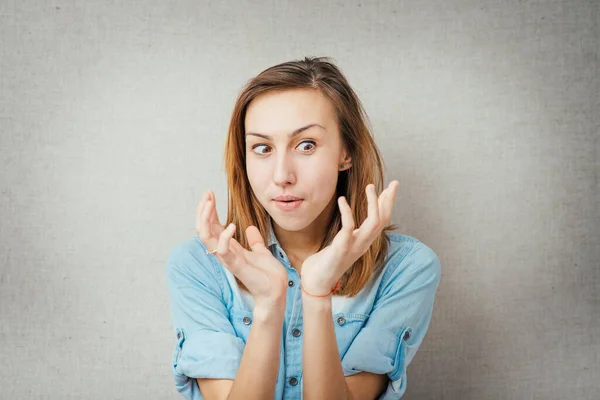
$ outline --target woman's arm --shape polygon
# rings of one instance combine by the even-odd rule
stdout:
[[[360,398],[373,399],[384,390],[388,380],[386,375],[378,375],[366,373],[361,373],[348,377],[361,385],[348,385],[344,376],[337,344],[332,316],[331,296],[323,297],[314,297],[304,294],[302,299],[303,307],[304,332],[303,341],[303,398],[307,400],[316,399],[330,399],[351,400]]]
[[[351,209],[345,197],[338,197],[338,204],[341,216],[342,226],[330,245],[306,258],[302,265],[301,279],[312,291],[302,294],[305,333],[303,341],[303,392],[308,400],[321,398],[334,399],[351,399],[355,397],[346,382],[337,344],[332,315],[331,296],[312,296],[307,293],[324,293],[339,285],[342,276],[368,249],[390,220],[395,195],[399,182],[393,180],[378,198],[374,184],[367,185],[366,190],[368,202],[368,216],[358,229],[354,229],[355,225]],[[356,388],[357,381],[368,382],[369,387],[360,391],[360,397],[364,399],[365,395],[376,397],[384,381],[383,377],[363,376],[359,378],[354,378],[352,387]]]
[[[277,307],[254,308],[253,321],[238,371],[234,380],[210,379],[197,379],[198,383],[205,400],[222,399],[232,400],[239,399],[274,399],[275,387],[279,364],[281,337],[285,308]]]
[[[253,323],[229,392],[226,383],[202,380],[196,381],[204,395],[206,391],[218,394],[213,398],[242,399],[255,399],[262,400],[274,397],[280,354],[281,338],[287,291],[287,272],[266,246],[263,237],[256,226],[248,226],[245,231],[250,250],[243,247],[234,237],[236,225],[232,223],[225,228],[220,224],[216,210],[214,194],[209,191],[199,204],[197,218],[197,230],[199,239],[206,248],[206,253],[215,254],[222,265],[243,282],[254,299]]]
[[[333,323],[331,297],[312,297],[303,293],[302,298],[304,327],[302,367],[303,373],[303,396],[306,400],[317,399],[345,400],[349,399],[348,393],[341,364]]]
[[[332,399],[348,399],[347,390],[337,345],[332,316],[331,296],[322,298],[309,296],[303,293],[302,297],[304,329],[302,365],[303,375],[303,397],[308,400],[321,398]]]

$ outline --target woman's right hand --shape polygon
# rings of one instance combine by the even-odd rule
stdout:
[[[220,223],[217,215],[215,198],[213,193],[208,191],[198,205],[196,223],[196,230],[199,238],[209,251],[217,250],[215,254],[219,261],[243,283],[254,297],[255,306],[272,308],[276,307],[285,308],[285,302],[288,276],[286,270],[265,245],[262,237],[257,227],[251,225],[245,230],[251,251],[244,248],[233,236],[237,227],[232,223],[225,229]]]

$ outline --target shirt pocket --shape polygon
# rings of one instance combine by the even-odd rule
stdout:
[[[230,321],[234,329],[236,336],[242,339],[245,345],[247,341],[253,321],[253,313],[250,311],[233,307],[230,312]]]
[[[333,315],[334,327],[338,349],[341,358],[343,358],[354,339],[364,325],[368,317],[367,315],[358,313],[337,313]]]

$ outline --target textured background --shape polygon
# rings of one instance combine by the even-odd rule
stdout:
[[[194,235],[195,208],[204,190],[215,190],[222,220],[226,210],[222,155],[228,119],[237,93],[248,79],[270,65],[308,55],[330,55],[336,60],[365,104],[387,164],[386,179],[401,181],[394,217],[402,232],[417,237],[437,251],[444,269],[430,331],[409,369],[407,399],[600,399],[600,279],[598,1],[297,1],[5,1],[0,2],[0,399],[178,399],[169,370],[174,343],[169,312],[164,262],[171,248]]]

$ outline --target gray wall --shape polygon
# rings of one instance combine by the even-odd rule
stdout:
[[[226,210],[222,154],[228,120],[237,93],[246,80],[272,64],[309,55],[330,55],[336,60],[364,101],[387,164],[386,179],[401,181],[394,218],[401,232],[417,237],[437,251],[444,268],[430,331],[409,369],[407,399],[600,399],[600,259],[598,75],[598,1],[444,1],[226,2],[26,1],[0,3],[0,186],[0,399],[178,399],[169,370],[173,346],[164,263],[173,246],[193,236],[196,205],[205,189],[215,190],[222,220]]]

